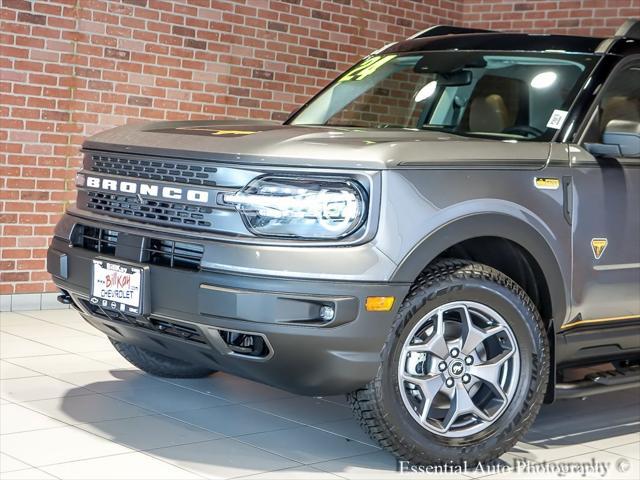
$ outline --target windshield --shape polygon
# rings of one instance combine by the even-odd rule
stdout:
[[[379,55],[367,57],[340,77],[294,116],[289,123],[295,125],[314,125],[377,128],[427,129],[450,132],[460,135],[537,140],[548,140],[561,125],[572,100],[595,63],[595,56],[571,54],[511,54],[479,52],[448,51],[403,55]]]

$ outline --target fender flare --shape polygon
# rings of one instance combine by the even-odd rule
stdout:
[[[392,281],[396,282],[413,283],[422,270],[445,250],[463,241],[480,237],[499,237],[514,242],[527,251],[537,262],[546,280],[550,294],[553,317],[552,322],[562,323],[569,311],[568,300],[569,285],[560,264],[546,236],[525,220],[505,213],[479,213],[452,220],[421,240],[412,251],[403,258],[392,275]]]

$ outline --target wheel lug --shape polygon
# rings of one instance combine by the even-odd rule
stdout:
[[[474,359],[472,358],[474,357],[469,356],[465,358],[465,362],[468,366],[469,365],[473,364]]]
[[[439,366],[438,367],[440,371],[443,371],[447,369],[447,364],[444,362],[440,362]]]
[[[447,378],[446,382],[446,386],[450,388],[454,386],[454,379],[452,378]]]
[[[450,355],[454,358],[456,358],[459,354],[459,350],[456,348],[455,348],[450,351]]]
[[[470,376],[471,375],[465,374],[462,377],[463,384],[464,383],[469,383],[471,379]]]

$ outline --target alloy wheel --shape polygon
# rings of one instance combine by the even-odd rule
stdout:
[[[398,384],[404,405],[413,418],[424,428],[435,434],[451,438],[469,436],[484,430],[494,423],[506,409],[514,396],[519,377],[520,354],[516,339],[508,323],[492,308],[476,302],[460,301],[445,304],[429,312],[412,328],[401,349],[398,367]]]

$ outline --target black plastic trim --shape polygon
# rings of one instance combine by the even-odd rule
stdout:
[[[490,32],[488,33],[472,33],[452,35],[432,36],[407,40],[391,45],[381,53],[393,53],[442,50],[470,50],[541,52],[552,50],[573,53],[595,53],[603,38],[557,35],[540,35],[520,33]]]
[[[636,367],[631,367],[624,370],[618,370],[593,374],[589,375],[586,379],[574,382],[558,383],[555,389],[555,395],[557,399],[565,399],[578,398],[600,394],[609,393],[640,387],[640,368]]]
[[[559,369],[575,366],[596,364],[640,356],[640,329],[637,321],[617,324],[603,324],[587,325],[563,332],[558,332],[556,340],[558,345],[556,362]]]
[[[491,30],[455,26],[451,25],[437,25],[426,29],[411,36],[409,39],[413,39],[431,37],[445,35],[454,35],[476,33],[495,33],[495,31]]]
[[[568,310],[568,299],[569,285],[563,276],[561,267],[552,247],[538,231],[528,223],[505,214],[489,213],[469,216],[462,218],[444,226],[440,229],[426,237],[417,245],[411,253],[404,258],[392,276],[392,281],[403,282],[413,282],[422,270],[440,254],[457,243],[474,238],[486,236],[497,236],[512,241],[525,249],[538,263],[546,279],[551,295],[552,309],[554,320],[558,325],[565,320]]]

